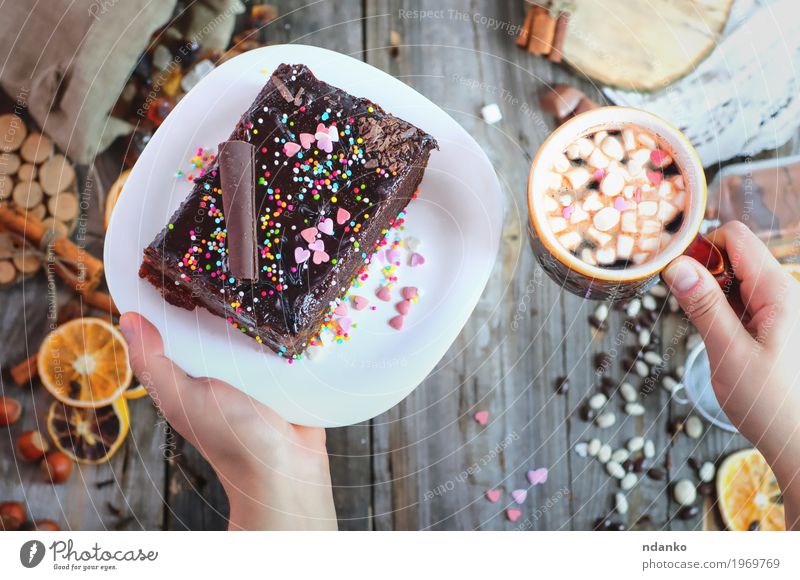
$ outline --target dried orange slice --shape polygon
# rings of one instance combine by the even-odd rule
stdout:
[[[784,263],[783,266],[794,278],[800,281],[800,263]]]
[[[107,230],[114,207],[121,193],[130,173],[129,169],[122,172],[112,185],[107,194],[105,203],[104,220],[104,226]]]
[[[719,500],[719,506],[724,523],[732,531],[762,530],[767,531],[778,531],[785,530],[784,506],[781,493],[774,475],[761,454],[755,449],[746,449],[728,456],[717,471],[717,489]]]
[[[56,399],[68,405],[86,408],[95,408],[111,404],[129,387],[132,377],[132,372],[128,362],[128,347],[120,331],[107,321],[99,318],[79,318],[62,325],[48,335],[41,346],[37,360],[38,372],[43,384]]]
[[[58,449],[75,461],[86,464],[98,464],[108,461],[120,447],[129,430],[129,410],[125,398],[120,398],[110,405],[95,409],[71,407],[55,401],[51,404],[47,419],[48,431]]]
[[[135,384],[137,385],[132,385],[123,393],[123,397],[127,400],[135,400],[143,397],[148,394],[144,386],[139,384]]]

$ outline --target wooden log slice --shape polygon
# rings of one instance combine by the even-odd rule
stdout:
[[[14,187],[14,181],[12,177],[4,175],[0,175],[0,201],[9,199],[11,197]]]
[[[28,210],[28,213],[32,215],[40,221],[44,219],[47,214],[47,208],[42,202],[34,207]]]
[[[63,191],[74,184],[76,175],[74,169],[69,161],[62,154],[56,154],[42,165],[39,170],[39,181],[42,187],[43,191],[49,195],[54,195]]]
[[[13,255],[15,250],[15,246],[8,233],[0,231],[0,259],[10,259]]]
[[[688,73],[716,46],[728,18],[733,0],[650,0],[646,2],[632,2],[628,0],[605,0],[601,2],[578,2],[571,14],[562,52],[565,60],[578,71],[601,83],[629,90],[653,90],[664,87]]]
[[[55,234],[56,237],[67,237],[69,234],[69,229],[65,223],[53,217],[48,217],[42,220],[42,224],[46,231],[47,235]]]
[[[5,152],[12,152],[18,150],[26,138],[28,131],[24,121],[19,117],[13,114],[0,115],[0,151]]]
[[[13,283],[17,277],[17,270],[11,260],[5,259],[0,259],[0,286],[4,286]]]
[[[19,156],[14,153],[4,153],[0,153],[0,175],[13,175],[18,172],[21,162]]]
[[[37,173],[37,169],[35,165],[27,163],[23,163],[19,168],[16,175],[20,181],[33,181],[36,177]]]
[[[43,162],[50,158],[53,152],[53,145],[49,138],[39,133],[31,133],[25,140],[22,145],[20,152],[23,159],[28,162],[38,164]]]
[[[13,257],[13,263],[17,270],[18,270],[23,274],[31,274],[36,272],[40,268],[42,263],[38,255],[28,252],[24,252]]]
[[[18,207],[26,209],[30,209],[42,203],[43,195],[41,188],[37,182],[20,182],[13,188],[12,198]]]
[[[48,210],[51,216],[65,223],[73,220],[78,216],[79,210],[79,205],[77,196],[71,192],[63,192],[49,198],[47,202]]]

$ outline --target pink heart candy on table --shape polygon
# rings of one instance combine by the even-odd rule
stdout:
[[[289,157],[295,156],[301,149],[300,145],[296,143],[292,142],[287,142],[283,148],[284,153]]]
[[[500,499],[502,494],[501,490],[497,489],[490,489],[485,492],[486,499],[492,503],[496,503]]]
[[[299,136],[300,142],[303,148],[309,149],[316,140],[313,134],[307,133],[301,133]]]
[[[411,302],[407,300],[402,301],[397,303],[396,309],[399,313],[403,315],[407,315],[410,310]]]
[[[489,412],[486,410],[475,412],[474,419],[478,424],[482,426],[486,426],[488,422],[489,416]]]
[[[376,290],[376,295],[380,300],[388,302],[391,298],[391,292],[388,287],[382,286]]]
[[[346,316],[348,313],[348,308],[346,304],[345,303],[341,303],[336,306],[336,307],[334,311],[335,314],[339,316]]]
[[[404,322],[405,316],[399,315],[394,317],[389,321],[389,325],[396,330],[400,330],[404,327]]]
[[[302,263],[308,260],[311,255],[310,251],[301,247],[296,247],[294,254],[295,259],[298,264]]]
[[[329,261],[330,257],[326,252],[322,251],[315,251],[312,256],[312,260],[314,264],[318,264]]]
[[[527,472],[527,478],[531,485],[543,484],[547,481],[548,475],[548,468],[540,468],[539,469],[531,470]]]
[[[341,225],[347,222],[351,218],[351,214],[346,210],[342,208],[338,208],[336,218],[337,224]]]
[[[524,503],[527,497],[527,491],[524,489],[518,489],[511,492],[512,499],[518,504]]]
[[[402,297],[406,300],[411,300],[418,296],[418,289],[415,287],[404,287],[401,291]]]
[[[414,253],[411,255],[410,262],[410,266],[414,267],[422,265],[425,263],[425,257],[418,253]]]
[[[352,298],[353,308],[358,311],[360,311],[367,307],[369,303],[368,299],[361,296],[353,296]]]
[[[342,330],[346,332],[349,331],[352,325],[352,320],[348,317],[343,317],[339,319],[338,318],[337,322]]]
[[[319,231],[328,235],[333,235],[333,222],[331,218],[327,218],[319,223],[318,226]]]
[[[514,508],[510,508],[506,510],[506,516],[509,521],[516,522],[520,518],[522,514],[521,510]]]
[[[323,251],[324,249],[324,244],[323,240],[319,239],[317,239],[308,245],[310,246],[308,246],[310,250],[315,251]]]
[[[311,227],[305,229],[300,232],[300,236],[307,242],[311,244],[316,238],[318,231],[315,227]]]

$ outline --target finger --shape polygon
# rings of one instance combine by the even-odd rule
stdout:
[[[143,317],[135,313],[128,312],[123,314],[120,320],[120,328],[128,343],[131,366],[135,374],[153,399],[158,408],[179,432],[185,432],[183,427],[188,427],[189,423],[185,417],[192,414],[187,408],[196,398],[189,395],[190,390],[196,393],[195,381],[163,354],[163,342],[158,329]]]
[[[726,224],[708,235],[711,241],[726,251],[730,260],[736,277],[740,282],[740,295],[744,306],[754,318],[763,309],[772,308],[780,303],[780,296],[784,294],[788,287],[788,276],[763,242],[743,223],[735,221]]]
[[[693,324],[697,327],[709,351],[721,359],[724,356],[742,354],[744,347],[752,346],[752,339],[745,329],[716,281],[706,268],[692,258],[682,256],[673,261],[662,274],[664,280]]]

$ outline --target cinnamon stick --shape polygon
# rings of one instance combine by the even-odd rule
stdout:
[[[528,48],[529,52],[536,55],[546,55],[550,53],[555,33],[556,23],[556,19],[551,16],[548,10],[537,5],[532,8],[535,12]]]
[[[80,293],[83,299],[83,303],[93,308],[115,316],[121,315],[112,298],[109,294],[98,290]]]
[[[11,377],[15,384],[19,386],[23,386],[29,383],[31,379],[35,378],[38,374],[37,360],[38,354],[37,353],[13,367],[10,372]]]
[[[530,6],[528,10],[520,32],[516,40],[516,44],[521,48],[527,48],[529,43],[531,33],[535,14],[534,6]]]
[[[63,266],[58,264],[53,268],[57,274],[79,292],[93,291],[101,282],[103,271],[102,261],[94,257],[65,237],[58,237],[52,242],[53,250],[57,256],[63,260]],[[46,229],[39,220],[29,214],[22,214],[7,207],[0,207],[0,225],[22,237],[28,242],[35,246],[40,247],[46,233]]]
[[[548,56],[549,60],[556,63],[561,63],[563,56],[563,45],[570,16],[568,12],[560,12],[556,22],[552,44],[552,48]]]

